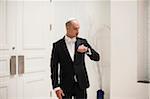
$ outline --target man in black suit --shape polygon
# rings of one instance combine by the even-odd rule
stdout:
[[[89,56],[90,59],[95,61],[99,61],[100,58],[98,53],[91,47],[85,39],[77,37],[78,35],[80,26],[78,20],[76,19],[72,19],[66,22],[66,30],[67,32],[65,36],[61,39],[53,44],[53,46],[51,58],[51,74],[52,84],[58,98],[61,99],[72,99],[72,97],[73,95],[75,99],[87,99],[87,95],[86,88],[90,87],[89,86],[89,82],[87,72],[85,65],[85,61],[84,60],[85,54]]]

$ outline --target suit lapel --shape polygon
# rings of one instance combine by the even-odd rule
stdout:
[[[76,62],[78,55],[78,54],[77,50],[80,44],[81,44],[80,39],[77,38],[75,44],[75,51],[74,58],[74,62]]]
[[[71,57],[68,50],[65,40],[65,37],[63,37],[63,42],[62,47],[65,53],[64,53],[66,58],[67,56],[69,60],[72,61]]]

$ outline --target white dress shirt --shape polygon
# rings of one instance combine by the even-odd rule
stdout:
[[[72,60],[73,61],[74,61],[75,47],[76,37],[72,38],[70,38],[67,36],[65,36],[65,42],[67,46],[67,48],[69,52],[70,56]]]

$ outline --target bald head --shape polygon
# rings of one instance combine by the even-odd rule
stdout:
[[[77,36],[79,32],[80,25],[77,19],[73,19],[67,22],[66,23],[66,28],[67,34],[66,35],[71,38],[76,37],[77,37]]]
[[[70,19],[65,23],[66,27],[67,27],[75,22],[75,23],[79,21],[76,19]]]

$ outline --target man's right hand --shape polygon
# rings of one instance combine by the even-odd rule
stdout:
[[[58,99],[62,99],[62,96],[64,96],[63,90],[61,89],[60,89],[56,91],[56,96],[57,94]]]

